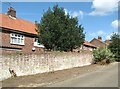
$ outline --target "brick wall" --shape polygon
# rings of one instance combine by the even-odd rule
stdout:
[[[10,48],[10,47],[14,48],[21,49],[21,52],[24,53],[33,53],[32,49],[34,46],[34,38],[33,37],[25,36],[24,43],[25,41],[25,45],[18,45],[10,44],[10,33],[6,32],[0,32],[0,33],[2,36],[2,40],[0,40],[1,42],[0,43],[2,43],[0,46],[6,47]],[[43,48],[35,47],[36,49],[34,53],[39,53],[44,52],[44,49]],[[9,50],[0,50],[2,53],[16,53],[16,51],[15,51],[11,50],[13,51]],[[19,52],[20,52],[20,51],[19,50]]]
[[[2,80],[10,77],[11,76],[9,72],[9,68],[13,69],[16,72],[17,76],[30,75],[34,74],[47,72],[61,70],[70,68],[83,66],[88,65],[90,65],[92,62],[93,57],[91,53],[84,53],[68,52],[69,53],[65,52],[52,52],[48,53],[49,52],[42,54],[6,54],[2,55],[2,57],[0,59],[0,65],[2,65],[2,67],[0,67],[0,80]]]
[[[97,47],[101,48],[100,47],[106,48],[108,46],[106,44],[102,42],[95,39],[90,42],[91,43]]]

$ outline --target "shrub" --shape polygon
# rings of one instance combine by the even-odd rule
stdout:
[[[96,63],[100,62],[103,63],[104,62],[108,64],[109,63],[113,60],[113,54],[109,49],[99,48],[95,50],[94,50],[93,54],[94,58],[94,62]]]

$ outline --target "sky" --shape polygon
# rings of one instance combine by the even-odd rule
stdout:
[[[17,18],[19,18],[30,21],[34,23],[36,21],[40,22],[42,15],[47,11],[49,7],[52,8],[53,8],[54,5],[58,4],[59,7],[63,7],[66,14],[69,13],[71,17],[78,17],[79,25],[83,24],[82,25],[84,28],[85,38],[87,41],[91,41],[94,38],[98,38],[96,37],[101,36],[104,42],[107,39],[109,39],[113,32],[117,32],[118,30],[119,25],[120,27],[120,22],[118,18],[118,0],[94,0],[90,2],[10,2],[10,4],[6,2],[2,2],[2,13],[6,14],[9,7],[12,6],[16,11]]]

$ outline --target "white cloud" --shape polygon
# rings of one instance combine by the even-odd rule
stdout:
[[[113,34],[109,34],[106,36],[106,40],[110,40],[112,35]]]
[[[116,34],[120,34],[120,33],[116,32],[112,32],[114,33],[109,34],[106,36],[106,40],[110,40],[113,35]]]
[[[90,35],[95,37],[96,36],[102,36],[107,34],[103,31],[102,30],[98,30],[100,31],[90,33]]]
[[[68,14],[68,10],[66,9],[64,9],[65,13],[66,16]]]
[[[95,38],[99,36],[103,37],[105,40],[110,40],[114,33],[115,34],[120,34],[120,32],[107,33],[101,30],[100,30],[96,32],[89,33],[89,37],[94,37]]]
[[[89,33],[90,37],[93,36],[91,37],[96,37],[100,36],[104,38],[106,39],[104,40],[110,40],[113,35],[113,34],[117,33],[115,34],[120,34],[120,33],[116,32],[114,32],[110,34],[107,33],[101,30],[98,30],[100,31],[90,33],[90,35]]]
[[[82,20],[83,16],[83,11],[72,11],[74,12],[70,12],[70,15],[73,17],[79,17],[80,16]]]
[[[81,11],[69,11],[66,9],[64,9],[65,13],[66,16],[68,14],[72,17],[81,17],[79,18],[83,19],[84,12],[80,10]]]
[[[92,32],[91,34],[90,32],[90,36],[96,36],[96,33]]]
[[[98,36],[105,35],[107,34],[103,31],[101,30],[100,29],[97,33]]]
[[[112,27],[116,29],[118,29],[119,26],[120,28],[120,21],[116,20],[114,20],[111,24]]]
[[[79,16],[79,12],[73,11],[75,12],[73,12],[69,14],[73,17],[75,17]]]
[[[83,11],[79,11],[80,15],[81,15],[81,19],[83,19],[83,15],[84,15]]]
[[[88,14],[94,16],[96,15],[103,16],[115,11],[117,11],[118,7],[118,1],[120,1],[120,0],[93,0],[93,3],[92,8],[95,10]]]

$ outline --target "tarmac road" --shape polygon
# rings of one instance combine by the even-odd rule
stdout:
[[[118,63],[114,63],[107,66],[108,67],[103,67],[99,70],[89,73],[88,73],[84,75],[80,75],[74,78],[71,78],[67,80],[60,82],[45,86],[46,87],[118,87],[118,84],[119,84],[118,81]]]

